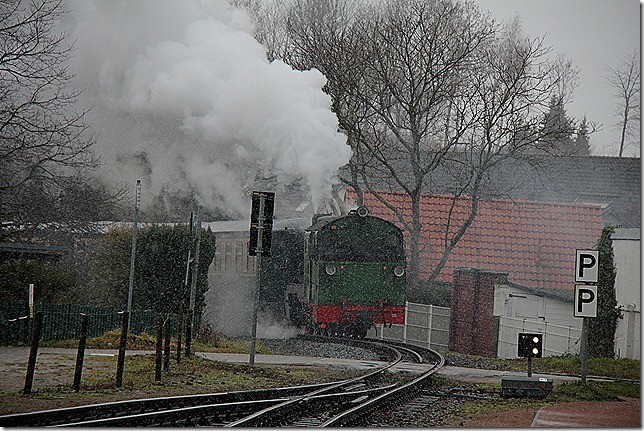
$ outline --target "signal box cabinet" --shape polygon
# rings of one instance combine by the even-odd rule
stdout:
[[[553,385],[553,380],[545,378],[526,377],[504,376],[503,375],[501,385],[501,396],[505,398],[512,397],[532,397],[545,398],[552,391]]]

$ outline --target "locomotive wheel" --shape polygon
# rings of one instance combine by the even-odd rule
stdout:
[[[336,324],[334,323],[328,323],[327,326],[327,336],[332,337],[338,336],[337,335],[337,331]]]
[[[362,313],[360,313],[355,321],[353,325],[353,333],[355,338],[361,339],[366,338],[368,331],[372,324],[372,321],[369,315]]]
[[[366,338],[368,331],[369,327],[365,325],[361,325],[357,327],[356,328],[356,338],[362,339]]]

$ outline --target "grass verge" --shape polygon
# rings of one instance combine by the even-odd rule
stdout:
[[[623,379],[640,380],[640,361],[626,358],[587,358],[587,376],[596,376]],[[552,374],[581,375],[581,364],[579,356],[566,355],[557,357],[532,358],[532,373]],[[527,359],[499,359],[449,352],[449,356],[453,359],[457,366],[460,362],[480,364],[481,368],[486,368],[510,371],[527,371]]]

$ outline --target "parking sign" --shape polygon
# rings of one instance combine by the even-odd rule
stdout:
[[[576,283],[598,283],[598,275],[599,253],[597,250],[576,250],[576,257],[575,280]]]
[[[593,285],[575,284],[574,301],[574,317],[597,317],[597,286]]]

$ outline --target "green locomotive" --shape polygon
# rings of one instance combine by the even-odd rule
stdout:
[[[368,210],[363,206],[345,216],[318,216],[305,232],[304,266],[305,300],[302,309],[306,310],[306,321],[307,331],[314,334],[347,336],[364,338],[372,324],[403,324],[405,319],[406,266],[403,235],[401,230],[389,221],[368,215]]]

